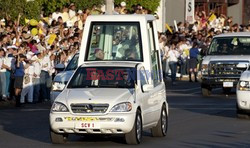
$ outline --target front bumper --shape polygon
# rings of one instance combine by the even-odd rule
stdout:
[[[90,134],[122,134],[127,133],[131,131],[133,127],[135,119],[135,113],[110,113],[106,115],[94,116],[96,115],[90,116],[73,115],[70,113],[50,113],[50,126],[53,131],[57,133],[63,133]]]
[[[205,88],[206,85],[206,87],[215,88],[220,87],[224,87],[223,84],[225,82],[232,82],[233,84],[232,88],[233,86],[234,88],[236,87],[239,80],[239,78],[233,77],[229,78],[231,77],[216,77],[202,76],[201,81],[202,79],[202,84]]]
[[[242,110],[246,110],[247,112],[247,109],[250,113],[250,91],[244,91],[238,90],[236,91],[237,101],[238,107]]]

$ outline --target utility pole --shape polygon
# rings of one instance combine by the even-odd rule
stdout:
[[[112,14],[113,12],[113,10],[114,6],[113,8],[114,3],[113,0],[106,0],[106,5],[105,14]]]

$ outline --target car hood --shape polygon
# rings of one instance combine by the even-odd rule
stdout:
[[[244,71],[241,75],[240,80],[243,81],[250,81],[250,71],[248,70],[246,71]]]
[[[209,64],[209,62],[216,61],[248,61],[248,63],[250,59],[250,55],[220,55],[216,56],[207,56],[204,58],[202,63],[205,64]]]
[[[56,101],[63,102],[69,106],[70,104],[85,103],[96,103],[107,104],[105,103],[112,104],[122,102],[126,102],[134,93],[134,89],[130,89],[114,88],[84,88],[82,89],[67,89],[62,92],[56,100]]]
[[[68,71],[64,71],[57,74],[54,79],[54,82],[68,82],[72,75],[73,75],[74,71],[75,70],[72,70]]]

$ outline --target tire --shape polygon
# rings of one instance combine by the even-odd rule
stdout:
[[[137,110],[134,124],[132,129],[129,133],[125,134],[125,139],[127,144],[134,145],[139,144],[141,142],[142,136],[142,123],[141,112],[138,110]]]
[[[50,129],[50,134],[51,142],[54,144],[62,144],[67,142],[68,135],[67,134],[63,134],[55,133],[54,131]]]
[[[162,137],[166,136],[167,132],[168,124],[168,117],[167,113],[166,108],[167,107],[163,106],[161,112],[160,118],[157,124],[157,126],[152,128],[151,131],[153,137]]]
[[[207,88],[204,88],[203,86],[202,91],[202,95],[205,96],[210,96],[211,94],[211,89]]]
[[[250,116],[244,112],[244,111],[239,108],[237,102],[236,104],[236,113],[238,118],[243,119],[250,119]]]

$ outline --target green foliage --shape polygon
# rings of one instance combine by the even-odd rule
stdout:
[[[37,20],[40,19],[41,10],[42,6],[43,3],[41,1],[35,0],[37,1],[33,1],[27,2],[24,4],[25,8],[24,6],[23,12],[24,16],[22,16],[29,19],[33,19],[32,18]]]
[[[65,6],[67,6],[71,3],[73,3],[76,5],[77,9],[81,9],[82,10],[87,8],[92,9],[90,8],[94,5],[100,6],[104,4],[105,4],[105,0],[32,0],[27,2],[27,0],[0,0],[0,16],[1,18],[5,17],[6,18],[7,16],[13,20],[17,19],[19,14],[22,14],[22,20],[24,20],[24,18],[32,19],[39,19],[40,17],[41,11],[44,11],[45,15],[55,12],[57,8],[61,9]],[[123,1],[125,1],[127,5],[127,8],[131,8],[132,5],[140,4],[147,9],[151,10],[152,12],[156,12],[158,5],[159,7],[160,0],[114,0],[115,4],[119,4]]]
[[[126,1],[126,7],[129,9],[131,9],[132,6],[135,5],[139,4],[145,8],[151,11],[152,11],[153,14],[156,10],[157,12],[157,9],[160,4],[160,0],[114,0],[114,1],[115,4],[119,4],[124,1],[125,3]]]
[[[43,10],[47,16],[50,12],[51,13],[55,12],[57,8],[61,9],[65,6],[70,4],[71,2],[71,0],[42,0],[43,5],[41,6],[43,6]]]
[[[10,17],[12,19],[16,19],[18,17],[19,13],[21,13],[22,12],[24,8],[24,3],[27,1],[25,0],[2,0],[0,1],[1,15],[0,13],[1,17]]]
[[[104,4],[105,4],[105,0],[71,0],[71,2],[75,4],[77,8],[77,9],[81,9],[82,10],[87,8],[91,8],[93,5],[100,6]]]

